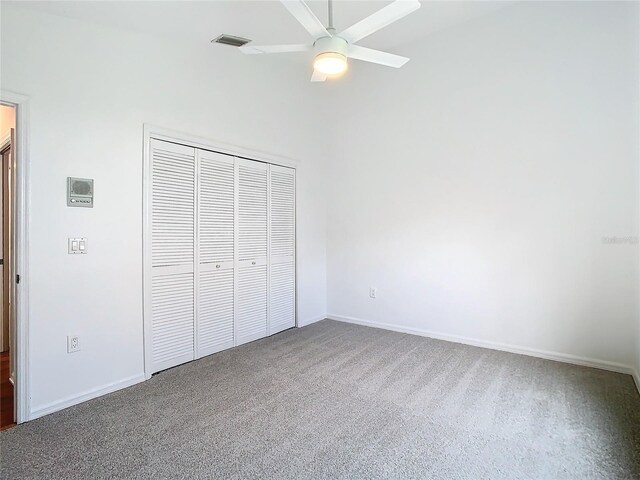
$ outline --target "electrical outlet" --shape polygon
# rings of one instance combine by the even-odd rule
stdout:
[[[79,351],[80,351],[80,345],[79,336],[77,335],[69,335],[67,338],[67,349],[68,353],[73,353]]]
[[[377,293],[377,289],[374,287],[370,287],[370,289],[369,294],[370,298],[376,298]]]

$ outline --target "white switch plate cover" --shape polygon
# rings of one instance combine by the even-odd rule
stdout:
[[[369,294],[370,298],[376,298],[377,293],[377,289],[374,287],[370,287],[370,291]]]
[[[88,249],[88,243],[86,238],[82,237],[69,237],[68,240],[68,254],[86,254]]]
[[[67,349],[68,353],[73,353],[79,351],[80,351],[80,345],[79,336],[77,335],[69,335],[67,338]]]

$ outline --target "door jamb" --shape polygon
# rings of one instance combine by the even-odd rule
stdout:
[[[15,397],[16,423],[22,423],[28,421],[31,415],[30,403],[29,326],[29,281],[28,244],[29,217],[28,213],[30,198],[28,134],[29,118],[29,97],[21,94],[5,90],[0,90],[0,103],[15,107],[16,119],[14,155],[13,171],[15,176],[14,215],[15,234],[14,239],[14,273],[20,276],[20,282],[15,287],[16,316],[15,323],[16,327],[15,338],[16,360]]]

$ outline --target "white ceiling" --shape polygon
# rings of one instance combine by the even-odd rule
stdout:
[[[256,44],[303,43],[311,42],[310,36],[278,1],[65,1],[1,2],[24,8],[87,21],[108,26],[171,38],[175,41],[204,45],[219,34],[224,33],[250,38]],[[475,1],[423,1],[419,10],[361,41],[361,45],[402,54],[402,45],[420,40],[431,33],[491,12],[506,6],[513,2]],[[334,23],[339,32],[391,2],[382,0],[372,1],[335,0],[334,5]],[[312,0],[307,2],[321,21],[326,24],[327,16],[327,1]],[[213,44],[210,48],[230,48]]]

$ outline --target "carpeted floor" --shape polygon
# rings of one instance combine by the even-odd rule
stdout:
[[[1,479],[40,478],[70,479],[75,478],[281,478],[298,479],[321,478],[543,479],[640,479],[640,397],[630,376],[326,320],[301,329],[296,329],[163,372],[146,382],[0,433]]]

